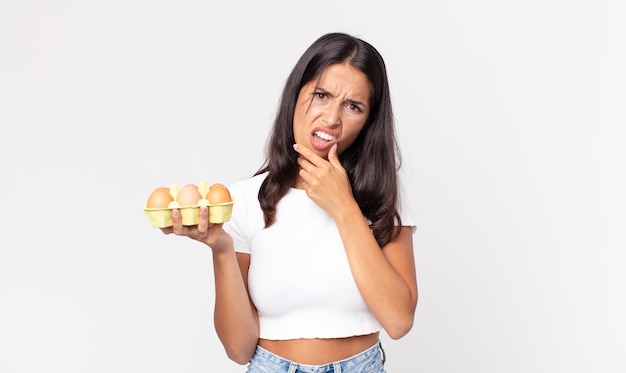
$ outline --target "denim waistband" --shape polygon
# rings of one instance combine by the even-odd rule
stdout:
[[[374,372],[377,367],[382,367],[385,360],[385,354],[379,341],[371,347],[351,357],[342,360],[321,365],[316,365],[302,364],[285,359],[259,346],[250,362],[251,367],[258,369],[253,371],[272,373],[284,372],[285,373],[328,373],[326,372],[341,373]]]

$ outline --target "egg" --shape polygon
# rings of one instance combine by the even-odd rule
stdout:
[[[167,208],[170,202],[174,201],[171,195],[170,196],[169,188],[163,187],[158,187],[152,192],[148,198],[146,205],[147,208]]]
[[[222,184],[217,183],[210,186],[206,198],[210,204],[217,204],[231,202],[232,198],[228,189]]]
[[[228,190],[226,186],[223,184],[219,183],[215,183],[211,185],[210,188],[214,188],[217,187],[222,188]]]
[[[198,189],[197,185],[193,184],[187,184],[179,190],[176,200],[181,206],[194,206],[198,204],[198,202],[202,197]]]

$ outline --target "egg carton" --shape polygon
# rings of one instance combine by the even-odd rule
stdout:
[[[173,225],[172,218],[172,209],[178,209],[181,217],[182,225],[187,226],[197,225],[200,220],[200,207],[204,206],[208,206],[208,218],[210,223],[223,223],[229,221],[232,215],[232,210],[235,200],[234,196],[230,202],[216,204],[212,204],[205,198],[200,199],[196,205],[186,206],[181,206],[176,200],[180,188],[178,184],[172,184],[168,190],[174,201],[170,202],[167,208],[149,208],[144,204],[143,213],[148,216],[152,226],[159,228],[171,227]],[[204,182],[198,185],[199,192],[203,197],[208,193],[208,184]]]

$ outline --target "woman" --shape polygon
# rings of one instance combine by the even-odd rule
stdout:
[[[399,163],[387,77],[383,59],[369,43],[345,34],[333,33],[322,36],[307,49],[291,72],[283,92],[278,113],[269,139],[267,159],[261,169],[252,177],[229,186],[232,195],[236,196],[232,219],[224,224],[209,224],[206,208],[202,208],[200,224],[192,227],[181,226],[179,211],[173,210],[173,226],[162,231],[190,237],[212,247],[216,292],[215,327],[229,357],[239,364],[249,363],[248,372],[384,372],[384,353],[378,340],[381,326],[393,340],[404,336],[412,327],[417,300],[417,289],[412,240],[414,227],[409,217],[401,212],[397,174]]]

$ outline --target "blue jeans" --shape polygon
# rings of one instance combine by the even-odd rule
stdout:
[[[249,363],[247,373],[326,373],[330,372],[335,373],[384,373],[385,355],[379,340],[375,345],[356,355],[340,361],[328,363],[323,365],[310,365],[293,362],[276,355],[258,346],[255,353]]]

